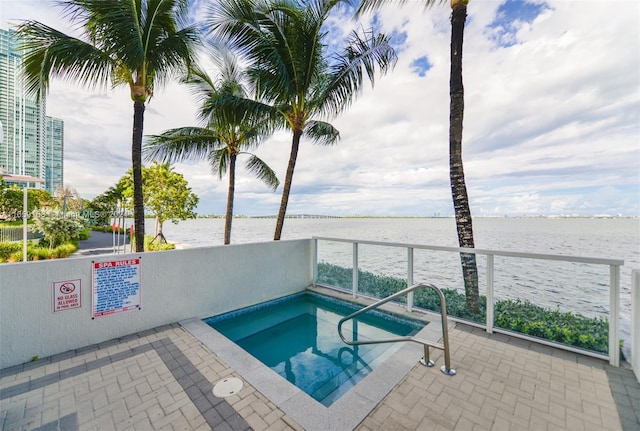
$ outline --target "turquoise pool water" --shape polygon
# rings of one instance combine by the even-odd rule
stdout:
[[[361,308],[348,302],[312,293],[300,293],[232,312],[204,319],[206,323],[233,341],[267,366],[324,405],[329,406],[383,362],[400,347],[400,343],[349,346],[343,343],[337,334],[337,324],[341,318]],[[347,322],[343,327],[344,334],[358,340],[387,338],[391,336],[413,335],[423,327],[425,323],[375,311],[359,316],[356,320]]]

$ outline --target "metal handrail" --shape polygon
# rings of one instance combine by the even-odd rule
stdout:
[[[338,333],[343,342],[352,346],[357,345],[387,343],[408,341],[422,344],[424,348],[424,357],[420,360],[420,364],[431,367],[434,366],[434,362],[429,359],[429,347],[437,348],[444,351],[445,365],[441,366],[441,371],[446,374],[452,376],[456,374],[455,370],[450,367],[450,360],[446,306],[446,300],[441,290],[432,284],[419,283],[406,288],[357,311],[341,319],[338,323]],[[443,344],[423,340],[412,336],[397,337],[374,340],[352,341],[346,339],[342,332],[342,326],[346,321],[350,320],[359,315],[376,308],[392,300],[405,295],[421,287],[430,288],[435,290],[440,298],[441,306],[441,317],[443,337]]]

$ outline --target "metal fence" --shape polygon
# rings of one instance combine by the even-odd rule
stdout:
[[[0,242],[14,242],[23,240],[23,226],[4,226],[0,228]],[[27,228],[27,239],[33,239],[34,237],[32,226],[28,225]]]

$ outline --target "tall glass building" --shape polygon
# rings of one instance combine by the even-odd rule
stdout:
[[[35,96],[26,93],[21,79],[22,53],[17,46],[17,39],[14,31],[0,28],[0,117],[2,136],[0,140],[0,171],[10,175],[36,177],[42,180],[47,190],[52,193],[58,185],[63,184],[63,150],[64,142],[63,124],[61,120],[46,117],[46,100],[44,96],[38,101]]]
[[[58,186],[63,186],[64,146],[64,124],[62,120],[46,116],[45,163],[45,189],[53,194]]]

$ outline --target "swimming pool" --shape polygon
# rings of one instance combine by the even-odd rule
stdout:
[[[233,341],[264,364],[325,406],[329,406],[381,364],[400,347],[401,343],[365,345],[350,347],[342,342],[337,333],[337,324],[341,318],[360,308],[352,303],[309,292],[305,292],[204,319],[204,322]],[[355,339],[364,340],[413,335],[423,328],[425,323],[378,311],[372,311],[359,317],[345,326],[345,330]]]

